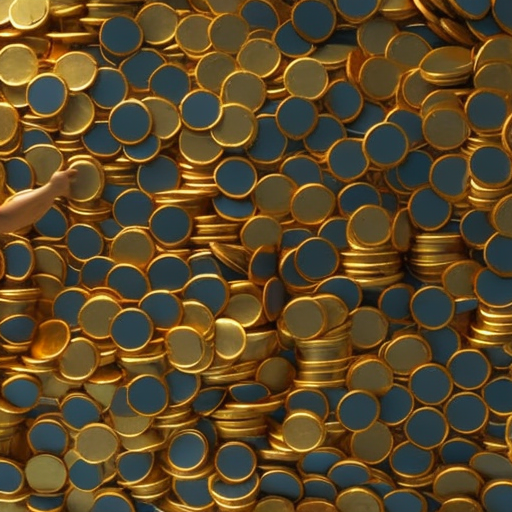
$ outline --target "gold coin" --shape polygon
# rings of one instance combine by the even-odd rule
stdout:
[[[31,345],[31,354],[35,359],[44,360],[53,360],[60,356],[66,348],[70,339],[70,333],[68,325],[62,320],[54,319],[47,319],[39,325]]]
[[[244,329],[240,323],[235,320],[228,318],[220,318],[215,320],[215,349],[216,355],[224,361],[236,361],[244,351],[246,346],[246,334]],[[225,310],[224,314],[228,314]]]
[[[374,492],[368,489],[361,487],[351,487],[340,492],[336,499],[336,506],[338,510],[345,510],[348,512],[354,512],[361,509],[365,510],[367,512],[384,512],[384,504],[381,498]]]
[[[36,492],[43,493],[53,493],[57,492],[63,488],[67,479],[67,470],[63,460],[49,454],[40,454],[34,456],[28,460],[24,470],[28,485]]]
[[[261,78],[266,78],[272,75],[278,68],[281,61],[281,54],[278,48],[272,41],[257,38],[255,39],[249,39],[241,48],[237,56],[237,60],[240,66],[244,70],[249,71],[255,74]]]
[[[286,68],[283,75],[284,84],[288,92],[292,95],[312,100],[318,99],[325,94],[328,84],[328,77],[327,72],[322,64],[312,58],[303,58],[292,61]]]
[[[92,85],[96,77],[98,66],[96,62],[92,56],[84,52],[76,51],[70,51],[58,58],[54,66],[54,73],[62,78],[65,82],[69,90],[74,92],[81,91]]]
[[[0,80],[5,84],[9,86],[20,86],[28,84],[37,74],[38,62],[37,55],[29,46],[22,44],[9,44],[0,49]]]
[[[256,119],[251,110],[242,105],[232,103],[223,105],[223,110],[222,117],[218,125],[211,130],[212,138],[221,146],[225,148],[231,148],[244,147],[251,144],[257,136],[257,126]]]
[[[111,458],[115,453],[119,446],[119,441],[114,431],[106,425],[101,423],[93,423],[86,426],[79,431],[75,440],[75,448],[79,455],[86,461],[93,464],[104,462]]]
[[[135,20],[141,27],[145,43],[152,45],[164,45],[170,43],[175,36],[178,23],[178,14],[171,6],[164,3],[156,2],[142,7],[137,14]]]
[[[294,411],[287,415],[282,425],[283,433],[283,439],[288,446],[295,451],[300,452],[307,452],[313,450],[322,444],[325,437],[325,429],[321,419],[315,413],[308,411]]]
[[[381,207],[373,205],[365,205],[357,209],[351,216],[347,225],[347,232],[353,237],[355,241],[363,247],[372,247],[385,244],[391,238],[391,221],[389,215],[385,209]]]
[[[186,326],[178,326],[170,329],[165,338],[169,358],[173,365],[182,370],[193,367],[200,362],[204,355],[205,351],[205,346],[203,337],[194,328]]]
[[[305,340],[314,338],[324,331],[326,326],[326,316],[324,311],[320,304],[310,297],[298,297],[289,302],[285,307],[283,314],[283,320],[289,332],[296,338]]]
[[[245,42],[249,33],[249,26],[245,19],[241,16],[229,13],[225,13],[215,17],[210,24],[208,30],[208,34],[214,49],[218,51],[230,54],[236,54]]]

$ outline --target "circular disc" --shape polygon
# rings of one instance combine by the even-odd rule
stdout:
[[[287,415],[283,423],[283,438],[285,443],[293,450],[297,452],[304,452],[316,449],[323,441],[325,436],[325,429],[320,417],[309,411],[295,411]]]
[[[379,206],[370,205],[366,206],[362,206],[355,211],[350,218],[347,227],[347,236],[353,238],[356,242],[364,247],[372,247],[385,244],[391,238],[391,221],[389,215],[385,209]]]
[[[138,414],[145,416],[156,416],[165,410],[169,400],[167,388],[160,379],[152,375],[139,375],[132,380],[127,386],[127,398],[129,406]]]
[[[328,83],[328,79],[327,72],[322,64],[311,58],[303,58],[292,61],[286,68],[283,77],[285,86],[288,92],[292,95],[307,99],[314,100],[318,99],[325,94]]]
[[[67,478],[67,470],[63,460],[49,454],[42,454],[34,456],[28,460],[25,469],[25,474],[27,482],[34,491],[40,493],[54,493],[59,491],[65,485]]]
[[[73,160],[72,167],[78,171],[77,174],[71,184],[71,199],[78,202],[87,202],[98,198],[102,194],[104,183],[104,174],[99,162],[92,159],[88,159],[86,160]]]
[[[86,462],[95,463],[105,462],[111,458],[119,448],[119,441],[114,431],[106,425],[101,423],[94,423],[86,426],[79,431],[75,440],[75,447],[77,452]]]

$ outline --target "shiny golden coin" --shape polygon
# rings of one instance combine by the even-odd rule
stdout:
[[[87,425],[79,431],[75,440],[75,448],[79,455],[86,461],[95,464],[106,461],[114,455],[119,446],[119,441],[114,431],[106,425],[101,423],[93,423]]]
[[[288,92],[292,95],[312,100],[318,99],[325,94],[328,84],[328,75],[323,65],[314,59],[310,58],[303,58],[292,61],[286,68],[283,75],[284,84]]]
[[[211,130],[212,137],[221,147],[228,148],[234,148],[243,147],[251,144],[257,136],[257,126],[256,119],[251,111],[247,107],[234,103],[223,105],[223,110],[222,117],[218,125]]]
[[[361,487],[351,487],[341,491],[336,498],[336,505],[337,509],[349,512],[355,512],[359,510],[365,510],[365,512],[384,512],[384,504],[381,498],[374,492],[368,489]]]
[[[350,442],[351,454],[358,459],[368,464],[377,464],[385,460],[391,452],[394,442],[392,433],[388,427],[379,420],[365,431],[353,433]]]
[[[383,356],[385,361],[393,370],[396,375],[408,375],[416,367],[426,363],[430,362],[432,355],[430,347],[424,338],[416,334],[402,334],[383,346]]]
[[[28,106],[27,95],[27,83],[19,86],[10,86],[2,83],[1,90],[4,96],[8,103],[17,108],[22,108]]]
[[[70,333],[68,325],[64,321],[56,319],[47,319],[39,325],[31,345],[31,354],[35,359],[44,360],[53,360],[59,357],[66,348],[70,339]]]
[[[512,82],[512,67],[508,61],[496,61],[484,64],[475,74],[473,79],[475,88],[488,88],[497,89],[506,93]]]
[[[320,498],[305,498],[300,501],[297,505],[295,510],[298,512],[336,512],[337,510],[334,504],[331,503],[327,500]]]
[[[29,459],[25,468],[25,476],[29,485],[35,492],[42,493],[53,493],[57,492],[63,488],[67,479],[67,470],[63,460],[49,454],[39,454]]]
[[[48,18],[49,14],[49,4],[48,0],[38,0],[34,2],[27,0],[16,0],[10,4],[9,11],[9,19],[12,26],[20,30],[28,30],[35,29],[43,25]]]
[[[74,92],[81,91],[92,85],[96,77],[98,66],[96,62],[92,56],[84,52],[76,51],[70,51],[61,56],[56,62],[54,68],[54,73],[62,78],[65,82],[69,90]]]
[[[200,54],[206,51],[211,45],[208,35],[208,28],[211,22],[210,18],[202,14],[191,14],[193,15],[186,16],[179,22],[176,31],[176,41],[179,47],[184,51],[191,54]]]
[[[321,294],[314,297],[319,302],[326,315],[327,321],[326,330],[329,331],[343,325],[347,320],[349,312],[348,308],[344,301],[335,295],[329,294]]]
[[[237,61],[242,69],[253,73],[262,78],[266,78],[272,75],[278,68],[281,61],[281,54],[277,46],[270,40],[256,38],[258,39],[249,39],[241,48],[237,56]]]
[[[391,388],[393,384],[393,369],[384,361],[374,356],[369,355],[361,357],[350,366],[347,376],[347,385],[349,389],[357,389],[369,391],[377,396],[381,396],[387,393]]]
[[[82,160],[79,158],[74,158],[69,161],[73,168],[77,170],[77,175],[71,185],[71,193],[70,197],[73,201],[80,202],[88,202],[99,198],[103,190],[104,182],[104,173],[100,163],[96,159],[89,158]]]
[[[208,33],[209,37],[215,50],[231,54],[236,54],[245,42],[249,33],[249,26],[245,19],[241,16],[229,13],[219,15],[209,24]]]
[[[260,212],[265,215],[271,215],[277,217],[283,216],[289,213],[292,196],[296,189],[296,184],[292,179],[284,175],[278,174],[268,174],[261,179],[256,186],[254,193],[254,201]]]
[[[209,308],[197,301],[193,300],[186,300],[182,302],[183,308],[183,316],[181,324],[185,326],[189,326],[193,328],[198,332],[207,338],[214,332],[215,319]]]
[[[215,321],[215,349],[216,355],[224,361],[234,361],[238,359],[244,351],[246,346],[246,334],[244,329],[240,323],[235,320],[228,318],[220,318]]]
[[[466,497],[455,497],[449,498],[443,502],[438,512],[483,512],[483,509],[479,502],[472,498]]]
[[[357,209],[350,218],[347,225],[347,232],[353,237],[355,241],[363,247],[372,247],[385,244],[391,238],[391,221],[389,215],[385,209],[381,207],[373,205],[365,205]]]
[[[329,217],[335,208],[335,197],[331,190],[323,185],[311,183],[300,187],[293,196],[291,204],[291,213],[294,219],[302,224],[311,225],[319,225]]]
[[[94,343],[85,338],[77,338],[72,340],[63,353],[59,361],[59,371],[64,378],[74,381],[83,381],[89,378],[96,370],[99,364],[100,358],[100,354]]]
[[[94,121],[95,113],[95,109],[94,104],[89,95],[84,92],[78,92],[69,94],[67,103],[61,114],[61,124],[60,128],[61,134],[71,137],[81,135],[87,131],[91,126]]]
[[[434,148],[444,151],[457,148],[463,144],[469,136],[470,130],[465,116],[463,111],[449,106],[442,105],[437,108],[431,110],[422,120],[424,137]]]
[[[414,33],[400,32],[393,36],[386,47],[386,57],[400,64],[409,68],[416,68],[424,57],[431,49],[430,45],[420,36]],[[389,4],[393,2],[386,2]]]
[[[152,133],[154,134],[163,141],[167,141],[177,134],[181,126],[181,121],[178,110],[172,102],[164,98],[148,96],[142,99],[142,103],[149,109],[152,120]]]
[[[5,84],[9,86],[19,86],[28,84],[37,74],[38,66],[38,61],[37,56],[33,49],[26,45],[17,43],[4,46],[0,52],[0,80]]]
[[[474,296],[474,282],[477,272],[480,270],[481,266],[477,261],[471,260],[461,260],[451,264],[443,271],[442,278],[443,287],[454,297],[458,298]]]
[[[433,485],[433,491],[435,495],[442,499],[451,497],[455,494],[466,495],[478,497],[484,482],[481,476],[475,471],[466,466],[459,465],[442,469],[436,476]]]
[[[283,430],[283,439],[288,446],[293,450],[299,452],[307,452],[316,448],[321,445],[325,437],[325,428],[321,419],[315,413],[308,411],[294,411],[288,415],[283,422],[282,428]]]
[[[201,57],[195,68],[195,75],[198,85],[219,95],[224,81],[224,80],[236,70],[236,61],[231,55],[217,51],[213,51]]]
[[[52,175],[62,169],[64,165],[64,159],[60,150],[51,144],[37,144],[28,149],[25,154],[25,157],[27,161],[32,167],[34,171],[37,185],[43,185],[47,183]]]
[[[285,358],[275,356],[277,357],[270,357],[262,362],[259,366],[256,373],[256,381],[266,386],[273,394],[280,393],[288,389],[291,385],[295,376],[295,369],[291,363]]]
[[[18,132],[19,115],[16,109],[11,105],[7,103],[3,102],[0,105],[0,114],[2,121],[0,128],[0,145],[9,144],[17,134]]]
[[[226,77],[222,84],[221,97],[225,103],[233,103],[245,106],[254,112],[261,108],[265,100],[266,84],[257,74],[247,71],[237,70]]]
[[[388,321],[379,309],[368,306],[364,306],[354,310],[350,316],[352,321],[351,328],[351,332],[352,342],[355,347],[361,350],[374,348],[384,341],[387,335],[388,327]]]
[[[409,107],[415,108],[419,108],[423,100],[432,92],[436,90],[435,86],[423,79],[419,69],[417,68],[401,76],[399,87],[400,93],[402,95],[405,102]]]
[[[274,217],[266,215],[257,215],[248,220],[244,225],[240,233],[240,239],[243,245],[249,250],[254,251],[263,246],[279,246],[282,235],[282,228],[278,221]]]
[[[162,2],[155,2],[142,7],[135,18],[135,20],[141,28],[143,33],[144,41],[151,45],[162,45],[169,44],[175,36],[178,23],[178,15],[173,7]]]
[[[419,67],[423,78],[428,81],[437,85],[446,81],[464,82],[471,73],[473,66],[470,50],[461,46],[445,46],[430,51],[422,60],[419,64]]]
[[[296,338],[305,340],[314,338],[324,331],[326,326],[326,315],[320,304],[310,297],[298,297],[289,302],[285,307],[283,314],[283,320],[289,332]]]
[[[390,20],[380,17],[375,17],[360,25],[357,30],[357,41],[360,48],[370,55],[384,55],[388,44],[398,32],[397,24]]]
[[[85,334],[95,339],[104,339],[109,337],[110,331],[110,324],[113,317],[122,309],[116,300],[109,295],[97,294],[90,298],[86,302],[79,312],[78,319],[79,323]]]
[[[186,326],[181,326],[170,329],[165,338],[169,359],[174,366],[182,370],[192,367],[199,363],[204,355],[205,350],[204,339],[194,328]]]
[[[243,293],[232,294],[224,312],[225,315],[234,319],[242,325],[245,328],[253,327],[261,318],[263,310],[262,300],[254,294],[241,292]]]
[[[512,234],[512,228],[511,224],[512,220],[512,195],[508,195],[501,198],[495,205],[490,216],[490,220],[494,227],[501,235],[510,237]]]
[[[209,133],[204,134],[192,131],[184,128],[181,131],[179,138],[179,146],[180,152],[186,160],[192,164],[199,165],[205,165],[214,163],[216,161],[221,157],[223,149],[213,138]]]
[[[368,97],[376,101],[384,101],[392,98],[396,91],[402,71],[398,63],[385,57],[375,56],[366,60],[361,67],[359,77],[359,83],[363,92]]]
[[[255,507],[254,512],[294,512],[295,510],[293,503],[286,498],[282,497],[274,496],[269,496],[263,498],[259,500]]]

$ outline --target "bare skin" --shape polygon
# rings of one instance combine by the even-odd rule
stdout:
[[[55,199],[59,197],[69,197],[71,181],[78,172],[74,169],[66,169],[52,175],[49,182],[39,188],[20,192],[10,197],[9,200],[0,206],[0,233],[13,233],[38,221],[51,207]]]

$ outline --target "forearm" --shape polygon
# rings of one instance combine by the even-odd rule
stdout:
[[[15,232],[24,227],[31,225],[44,216],[44,215],[52,205],[55,198],[55,194],[50,182],[36,189],[21,192],[10,197],[9,200],[0,206],[0,233],[8,233]]]

